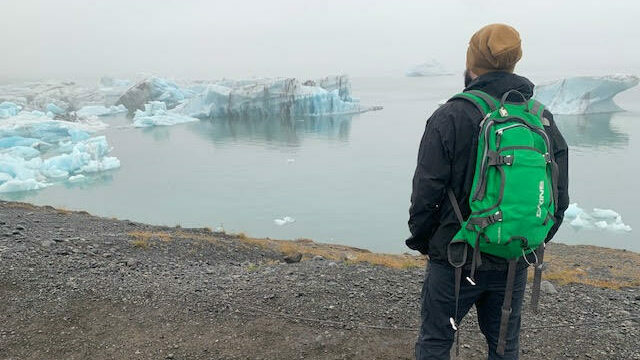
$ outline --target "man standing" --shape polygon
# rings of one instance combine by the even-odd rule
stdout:
[[[420,146],[411,199],[409,226],[412,235],[406,242],[409,247],[429,256],[429,265],[422,292],[422,323],[416,347],[416,359],[448,359],[459,322],[475,303],[477,310],[479,326],[488,343],[488,359],[518,359],[521,310],[527,277],[528,260],[523,256],[514,264],[511,309],[507,314],[508,324],[502,348],[498,345],[508,272],[508,260],[482,252],[464,258],[464,266],[460,266],[463,279],[470,277],[468,281],[456,282],[457,273],[450,259],[449,244],[460,230],[463,219],[468,219],[472,212],[469,202],[474,181],[478,151],[479,134],[485,114],[480,107],[458,96],[437,109],[429,119]],[[534,85],[527,79],[512,72],[522,55],[520,34],[509,25],[493,24],[484,27],[472,36],[467,51],[465,79],[465,91],[494,99],[502,99],[502,103],[512,104],[529,100],[533,94]],[[539,114],[548,142],[550,155],[557,165],[554,169],[555,209],[547,215],[553,222],[544,241],[550,241],[561,223],[568,204],[568,152],[567,145],[556,125],[550,112],[545,109]],[[542,203],[543,185],[540,181],[540,198]],[[509,162],[508,156],[502,156],[500,161]]]

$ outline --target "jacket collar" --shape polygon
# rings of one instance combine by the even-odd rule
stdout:
[[[481,90],[499,99],[506,92],[513,89],[518,91],[524,95],[528,100],[533,96],[534,84],[526,78],[512,73],[500,71],[496,71],[487,73],[476,78],[465,88],[465,91],[474,90]],[[516,95],[513,100],[510,93],[509,100],[512,101],[518,101],[519,97]]]

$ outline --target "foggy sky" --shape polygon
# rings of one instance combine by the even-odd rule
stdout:
[[[638,1],[444,1],[404,1],[344,0],[331,1],[287,0],[172,1],[168,0],[0,0],[0,28],[2,52],[0,59],[0,79],[49,77],[74,79],[105,75],[129,77],[142,73],[152,73],[175,78],[206,78],[264,76],[317,76],[339,73],[361,76],[402,74],[407,67],[434,58],[453,71],[462,71],[468,39],[477,29],[489,23],[500,22],[511,24],[521,32],[524,56],[516,71],[542,71],[569,75],[640,71],[640,26],[637,19],[640,9]]]

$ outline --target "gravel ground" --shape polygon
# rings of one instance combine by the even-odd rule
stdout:
[[[212,233],[208,230],[159,227],[24,204],[0,202],[0,359],[412,359],[419,314],[419,297],[425,270],[419,268],[398,269],[317,258],[288,265],[280,252],[255,245],[236,236]],[[521,359],[640,359],[640,319],[610,322],[584,326],[573,324],[640,317],[640,287],[626,287],[616,290],[581,284],[556,285],[556,294],[542,294],[540,315],[525,312],[521,340]],[[486,351],[472,311],[465,319],[461,340],[461,359],[483,359]],[[580,256],[589,256],[588,247],[555,245],[550,248],[552,266],[579,266]],[[589,268],[602,277],[613,276],[623,251],[606,250],[607,257],[589,257]],[[640,268],[637,257],[625,257],[627,267]],[[152,234],[148,240],[138,241],[136,234]],[[560,327],[536,329],[549,324]]]

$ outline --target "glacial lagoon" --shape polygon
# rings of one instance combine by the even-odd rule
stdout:
[[[86,211],[98,215],[166,225],[222,227],[226,232],[244,232],[250,236],[288,239],[305,238],[395,253],[407,251],[404,244],[412,177],[419,143],[426,120],[440,101],[461,90],[461,76],[412,78],[398,76],[382,78],[352,78],[353,94],[367,104],[384,106],[383,110],[354,115],[285,119],[203,120],[166,127],[134,128],[124,113],[100,118],[110,126],[95,135],[105,135],[113,149],[109,155],[120,160],[120,169],[94,174],[79,182],[65,182],[36,191],[0,194],[0,198]],[[634,231],[640,231],[639,211],[640,192],[635,188],[640,171],[636,159],[640,152],[640,87],[619,94],[615,101],[627,112],[583,115],[557,115],[556,120],[570,147],[570,200],[589,212],[594,208],[614,209],[633,230],[619,232],[571,226],[568,220],[554,240],[572,244],[589,244],[640,251],[640,243],[634,240]]]

